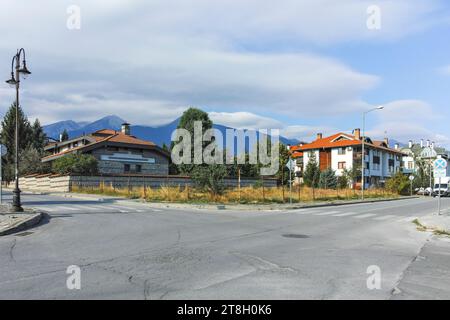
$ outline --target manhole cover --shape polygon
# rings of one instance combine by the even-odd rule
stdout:
[[[15,236],[18,236],[22,237],[27,236],[33,234],[33,232],[22,232],[24,233],[20,233]]]
[[[309,236],[300,234],[283,234],[282,236],[286,238],[295,238],[300,239],[309,238]]]

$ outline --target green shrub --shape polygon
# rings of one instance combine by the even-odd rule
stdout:
[[[64,175],[71,174],[90,175],[94,175],[98,173],[98,163],[96,158],[91,155],[77,154],[69,154],[58,159],[53,162],[52,168],[53,172]]]

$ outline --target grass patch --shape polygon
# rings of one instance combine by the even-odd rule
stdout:
[[[425,232],[428,231],[432,232],[434,235],[443,236],[450,236],[450,232],[447,232],[449,231],[433,228],[427,227],[420,223],[421,222],[417,219],[416,219],[411,222],[413,223],[417,226],[417,230]]]
[[[102,184],[98,187],[84,187],[72,186],[72,192],[125,197],[135,199],[144,199],[150,202],[193,203],[197,203],[204,204],[208,203],[221,204],[276,204],[289,203],[290,194],[294,203],[330,202],[334,201],[357,200],[361,198],[360,191],[348,189],[331,190],[329,189],[314,189],[306,187],[293,187],[291,195],[288,188],[284,187],[263,188],[258,186],[226,189],[222,194],[216,195],[188,186],[162,186],[158,188],[145,187],[127,188],[116,188],[111,185],[106,185]],[[366,191],[365,195],[367,199],[398,198],[400,195],[381,189],[372,189]]]

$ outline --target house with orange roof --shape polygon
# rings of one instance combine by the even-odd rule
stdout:
[[[312,157],[314,156],[322,171],[329,169],[335,170],[337,176],[343,175],[346,170],[351,170],[354,168],[361,168],[362,162],[362,148],[363,140],[360,129],[355,129],[352,134],[344,133],[337,133],[330,136],[324,137],[321,133],[317,134],[316,140],[312,142],[291,147],[293,157],[297,159],[297,163],[298,171],[303,171]],[[364,140],[365,156],[364,154],[365,171],[365,188],[383,186],[387,180],[398,172],[402,172],[402,158],[404,155],[397,145],[395,148],[390,148],[388,139],[381,141],[372,140],[371,138],[365,136]],[[361,175],[357,180],[358,187],[361,187]]]
[[[98,131],[65,141],[58,141],[48,144],[44,149],[48,155],[41,160],[44,162],[51,162],[66,155],[76,153],[89,154],[95,157],[98,162],[99,173],[104,174],[136,174],[159,175],[167,175],[169,171],[169,166],[170,154],[152,142],[139,139],[130,133],[130,124],[124,123],[119,131],[107,129],[99,130]]]

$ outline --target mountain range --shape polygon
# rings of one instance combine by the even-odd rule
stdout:
[[[120,130],[121,124],[126,121],[115,115],[110,115],[90,123],[86,122],[76,122],[72,120],[61,121],[44,126],[43,128],[48,137],[55,139],[59,139],[60,134],[65,130],[68,132],[70,139],[84,134],[88,134],[101,129],[107,129]],[[165,125],[153,127],[152,126],[136,125],[131,126],[131,134],[141,139],[151,141],[160,146],[164,144],[170,145],[172,132],[177,128],[180,120],[179,118]],[[288,144],[293,145],[300,143],[295,139],[290,139],[280,136],[280,142],[286,145]],[[225,136],[226,129],[231,129],[233,128],[218,124],[214,124],[213,128],[217,129]]]

